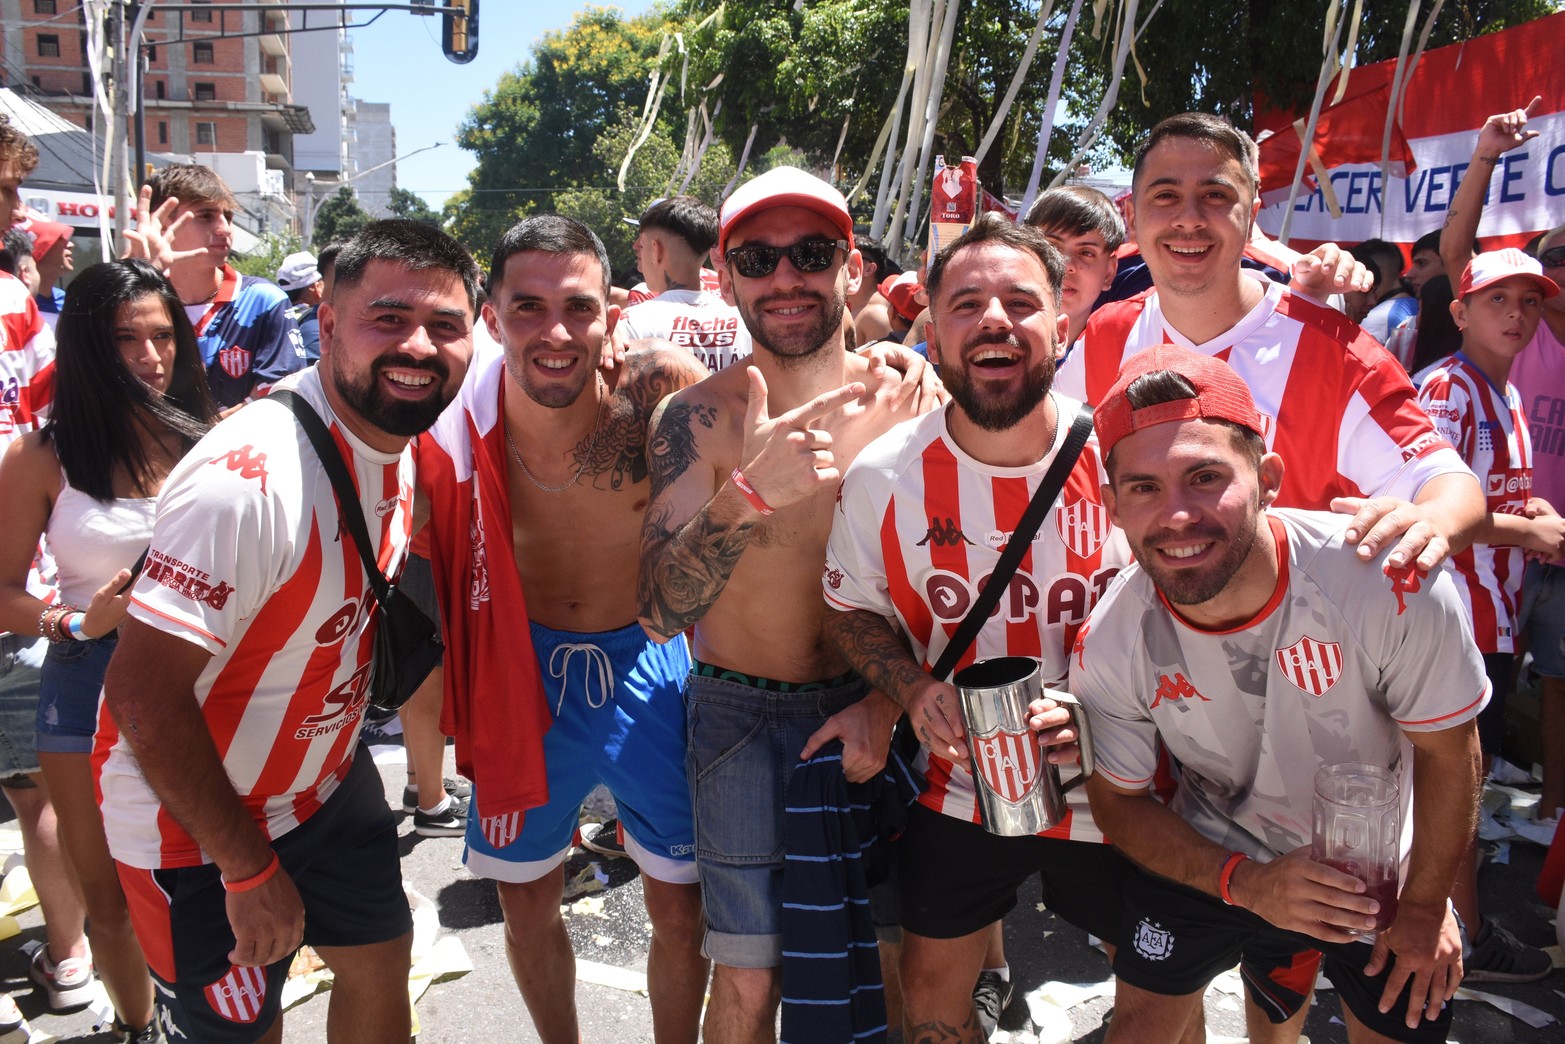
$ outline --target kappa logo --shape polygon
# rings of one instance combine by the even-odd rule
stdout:
[[[1194,698],[1206,702],[1211,702],[1210,698],[1203,696],[1181,672],[1176,672],[1172,680],[1166,675],[1160,675],[1154,699],[1149,709],[1154,709],[1162,702],[1166,700],[1173,702]]]
[[[920,547],[933,543],[935,547],[955,546],[959,544],[974,546],[972,541],[967,538],[951,517],[943,519],[931,516],[929,527],[924,538],[916,543]]]
[[[1405,595],[1419,592],[1425,574],[1411,563],[1405,566],[1393,568],[1388,563],[1383,569],[1383,573],[1391,580],[1391,587],[1398,605],[1397,613],[1398,617],[1405,612],[1407,605]]]
[[[255,453],[253,445],[246,445],[215,458],[210,462],[212,465],[225,464],[229,470],[237,472],[243,479],[259,481],[262,494],[266,494],[266,482],[268,475],[265,467],[267,458],[265,453]]]
[[[1172,955],[1175,943],[1173,934],[1159,923],[1144,917],[1137,926],[1134,935],[1134,948],[1139,955],[1150,961],[1165,961]]]
[[[220,365],[224,372],[236,380],[243,378],[250,372],[252,352],[236,345],[218,351],[217,356]]]
[[[1288,681],[1296,687],[1316,697],[1320,697],[1330,690],[1340,676],[1343,660],[1340,644],[1324,642],[1305,636],[1290,647],[1275,650],[1276,662]]]
[[[1086,558],[1096,554],[1108,538],[1113,529],[1105,506],[1079,498],[1055,511],[1056,530],[1062,542],[1078,557]]]
[[[231,966],[229,972],[223,977],[205,988],[204,993],[213,1010],[227,1021],[244,1024],[253,1023],[264,1008],[267,988],[264,968],[256,968]]]

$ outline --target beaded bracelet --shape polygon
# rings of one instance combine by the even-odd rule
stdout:
[[[61,602],[45,607],[39,618],[39,635],[53,643],[60,643],[71,639],[61,626],[63,618],[69,614],[82,612],[74,606]]]
[[[754,509],[763,515],[772,515],[774,511],[750,484],[739,468],[734,468],[731,474],[731,479],[740,492]]]
[[[225,878],[221,879],[226,892],[233,893],[246,892],[257,888],[264,884],[274,876],[280,867],[280,861],[275,851],[273,851],[269,862],[262,870],[250,877],[237,881],[230,881]]]

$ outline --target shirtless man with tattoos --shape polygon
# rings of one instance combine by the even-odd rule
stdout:
[[[725,203],[719,225],[719,269],[724,297],[738,306],[754,343],[753,363],[728,369],[672,397],[655,420],[650,455],[654,493],[643,530],[640,589],[642,625],[668,640],[693,627],[695,663],[687,692],[698,864],[707,923],[704,952],[715,964],[705,1039],[726,1042],[772,1041],[779,993],[783,794],[787,774],[802,755],[834,738],[844,741],[843,769],[850,782],[868,779],[883,766],[898,705],[866,688],[821,632],[825,609],[818,584],[840,472],[876,436],[934,404],[899,390],[896,375],[844,350],[842,315],[846,296],[857,289],[862,270],[845,201],[831,186],[797,169],[780,167],[744,185]]]
[[[477,811],[468,817],[465,861],[471,873],[497,881],[511,968],[542,1041],[575,1044],[580,1038],[574,998],[575,963],[560,909],[567,856],[583,799],[601,781],[616,797],[628,852],[639,864],[653,935],[647,970],[656,1041],[696,1042],[706,977],[685,756],[683,689],[690,665],[685,641],[652,642],[636,619],[635,578],[641,522],[650,494],[645,448],[649,420],[660,399],[707,376],[691,354],[654,341],[632,346],[618,367],[600,369],[600,357],[620,315],[608,302],[609,262],[599,239],[576,220],[543,214],[508,230],[494,253],[483,320],[494,342],[476,353],[472,378],[421,449],[431,507],[431,544],[447,637],[447,727],[458,740],[458,761],[473,781]]]

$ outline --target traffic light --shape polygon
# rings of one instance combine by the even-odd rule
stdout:
[[[454,63],[465,64],[472,61],[478,54],[479,0],[444,0],[447,10],[443,16],[442,46],[445,56]]]

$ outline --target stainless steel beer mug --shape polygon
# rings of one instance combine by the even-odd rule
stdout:
[[[1066,814],[1065,794],[1093,771],[1092,749],[1084,709],[1071,694],[1041,686],[1039,662],[1028,657],[1001,657],[976,662],[954,674],[953,681],[959,696],[982,823],[987,831],[1002,836],[1029,836],[1055,826]],[[1057,766],[1047,762],[1036,734],[1027,725],[1029,703],[1046,695],[1071,711],[1071,724],[1079,734],[1082,774],[1062,786]]]

